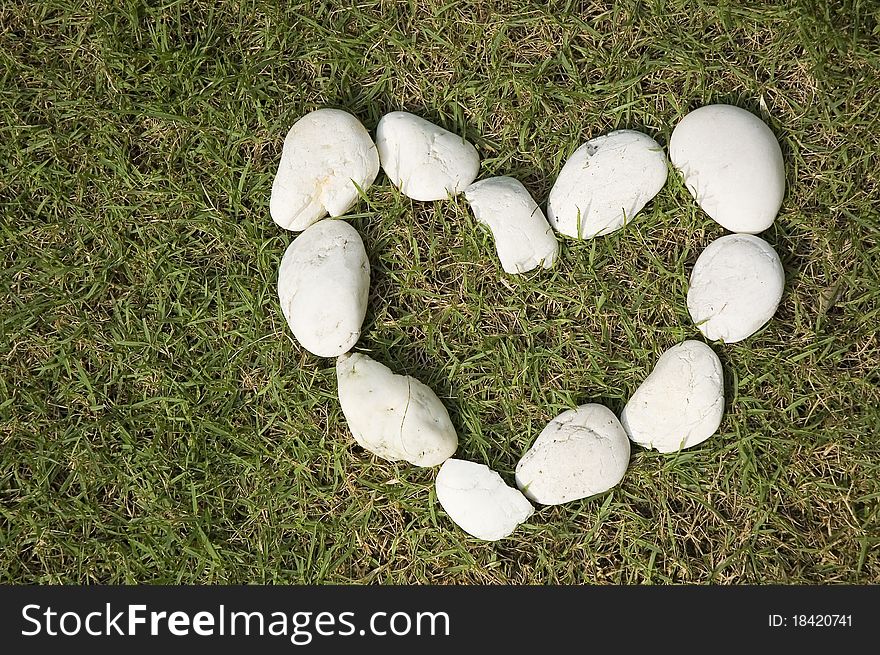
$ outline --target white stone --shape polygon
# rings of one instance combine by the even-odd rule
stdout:
[[[510,535],[517,526],[527,520],[534,513],[534,508],[520,491],[505,484],[500,475],[482,464],[451,458],[446,460],[440,468],[435,481],[435,487],[437,499],[452,521],[472,536],[489,541],[499,540]]]
[[[442,200],[458,194],[474,181],[479,171],[479,156],[473,145],[461,137],[417,116],[406,112],[397,111],[384,115],[377,126],[376,141],[382,168],[391,181],[407,197],[421,201]]]
[[[502,176],[485,179],[472,184],[463,191],[477,220],[491,229],[502,268],[508,273],[517,274],[529,271],[541,266],[551,269],[558,252],[558,242],[543,213],[525,187],[517,180],[511,177]]]
[[[551,190],[547,204],[547,219],[558,232],[573,238],[589,238],[614,232],[633,219],[642,209],[664,186],[668,172],[666,158],[662,148],[648,135],[632,130],[618,130],[593,139],[580,146],[567,160]]]
[[[546,505],[555,505],[591,496],[608,490],[620,482],[628,466],[630,454],[630,442],[618,419],[610,409],[598,404],[585,404],[573,410],[567,410],[552,420],[540,434],[531,448],[522,458],[516,468],[516,484],[531,501]]]
[[[329,214],[333,217],[341,216],[349,210],[358,198],[357,185],[364,191],[374,182],[379,170],[379,158],[375,145],[366,129],[354,116],[344,111],[330,108],[314,111],[300,118],[290,129],[284,141],[280,163],[273,183],[270,202],[270,213],[275,223],[288,230],[300,231]]]
[[[780,208],[785,190],[785,177],[782,153],[778,142],[770,128],[759,118],[750,112],[735,106],[721,104],[704,106],[687,114],[674,129],[669,144],[670,160],[683,176],[685,185],[701,207],[711,218],[730,231],[740,233],[758,233],[771,226]]]
[[[296,339],[308,351],[321,357],[334,357],[349,351],[357,341],[366,312],[369,289],[370,267],[363,243],[357,231],[343,220],[329,219],[310,226],[291,243],[283,256],[278,275],[278,292],[282,311]]]
[[[716,239],[699,255],[692,272],[687,297],[687,306],[694,323],[708,339],[734,343],[751,336],[767,323],[774,314],[782,297],[784,285],[784,271],[779,257],[770,245],[759,237],[747,234],[732,234]]]
[[[663,353],[652,371],[629,400],[621,415],[621,423],[632,441],[646,448],[653,448],[662,453],[675,452],[701,443],[713,435],[719,427],[724,408],[722,365],[712,348],[700,341],[688,340],[674,346]]]
[[[367,450],[389,461],[403,460],[419,466],[429,467],[439,465],[455,452],[458,442],[457,435],[444,405],[430,388],[411,376],[395,374],[387,367],[360,353],[339,356],[336,367],[339,400],[350,429],[357,443]]]

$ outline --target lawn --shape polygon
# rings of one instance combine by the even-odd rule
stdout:
[[[600,3],[408,2],[306,3],[283,10],[271,2],[96,3],[3,1],[0,5],[0,207],[0,583],[880,583],[880,183],[880,7],[874,2],[642,2]],[[788,191],[775,225],[762,235],[778,250],[786,270],[786,291],[776,316],[762,332],[739,344],[713,344],[724,365],[727,407],[719,433],[701,445],[671,456],[636,448],[623,483],[599,497],[541,509],[509,538],[491,544],[468,537],[447,518],[433,495],[434,470],[380,461],[354,444],[337,401],[333,361],[312,356],[297,345],[280,312],[275,283],[280,259],[295,235],[276,227],[268,214],[270,189],[285,133],[300,115],[321,106],[346,108],[373,130],[384,112],[409,110],[473,140],[482,157],[481,176],[514,175],[543,203],[564,160],[581,142],[615,128],[640,128],[666,146],[673,126],[689,110],[711,102],[735,103],[764,117],[783,145]],[[698,209],[676,173],[634,222],[614,235],[564,245],[555,269],[518,276],[503,274],[489,232],[477,225],[463,198],[423,204],[401,196],[382,173],[348,217],[364,238],[372,267],[370,307],[357,350],[430,385],[444,401],[460,435],[458,456],[488,464],[512,483],[514,466],[550,418],[579,403],[600,402],[619,412],[666,347],[699,336],[684,305],[689,272],[702,248],[725,231]]]

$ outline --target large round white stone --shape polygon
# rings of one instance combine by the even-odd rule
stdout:
[[[781,299],[784,286],[784,271],[779,257],[770,245],[759,237],[747,234],[734,234],[715,239],[698,257],[691,275],[687,299],[688,310],[699,330],[709,339],[732,343],[740,341],[752,335],[767,323],[775,312]]]
[[[593,139],[580,146],[567,160],[551,190],[547,204],[547,219],[558,232],[573,238],[589,238],[614,232],[633,219],[662,188],[667,178],[666,157],[661,147],[648,135],[632,130],[618,130]]]
[[[540,434],[531,448],[522,458],[516,468],[516,484],[531,501],[546,505],[554,505],[591,496],[606,491],[620,482],[628,466],[630,454],[630,442],[618,419],[609,408],[598,404],[585,404],[573,410],[567,410],[552,420]]]
[[[357,341],[366,312],[369,289],[370,267],[362,240],[354,228],[343,220],[331,219],[315,224],[303,231],[287,248],[281,262],[278,279],[278,293],[282,311],[295,337],[304,348],[313,354],[324,357],[334,357],[349,351]]]
[[[534,513],[534,508],[520,491],[505,484],[501,476],[484,465],[459,459],[450,458],[446,460],[440,468],[435,481],[435,490],[438,501],[452,520],[466,532],[477,538],[490,541],[498,540],[510,535],[517,526],[527,520]]]
[[[652,448],[664,453],[670,453],[702,443],[716,432],[720,424],[724,407],[722,364],[711,347],[700,341],[687,340],[670,348],[662,354],[652,371],[629,400],[621,415],[621,423],[632,441],[646,448]]]
[[[704,106],[689,113],[676,126],[671,136],[669,148],[671,162],[682,173],[686,187],[707,214],[725,228],[733,232],[755,234],[771,226],[780,208],[785,190],[785,177],[782,153],[778,142],[770,128],[751,112],[735,106],[720,104]]]
[[[375,145],[366,129],[353,115],[341,110],[327,108],[314,111],[304,116],[293,125],[285,138],[280,163],[273,183],[270,201],[270,212],[275,223],[288,230],[300,231],[327,215],[335,217],[345,214],[358,199],[358,186],[365,191],[374,182],[379,170],[379,158]]]
[[[459,440],[444,405],[430,388],[411,376],[395,374],[387,367],[363,354],[354,353],[338,357],[336,368],[340,405],[356,442],[367,450],[389,461],[403,460],[418,466],[434,466],[442,463],[455,452]]]
[[[479,156],[473,145],[461,137],[417,116],[406,112],[397,111],[384,115],[377,127],[377,146],[382,167],[391,181],[407,197],[422,201],[442,200],[458,194],[474,181],[479,171]]]
[[[507,273],[524,273],[540,266],[551,269],[558,252],[558,242],[543,213],[522,183],[511,177],[502,176],[481,180],[470,185],[463,192],[477,220],[490,228],[495,240],[496,249],[503,268]]]

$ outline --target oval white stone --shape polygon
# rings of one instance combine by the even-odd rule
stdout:
[[[302,230],[329,214],[334,217],[343,215],[356,202],[358,195],[356,184],[364,191],[374,182],[379,170],[379,158],[375,145],[366,129],[353,115],[341,110],[325,108],[314,111],[302,117],[290,129],[284,141],[280,163],[273,183],[270,201],[270,212],[274,222],[285,229],[297,231]]]
[[[543,213],[525,187],[517,179],[504,176],[490,178],[473,183],[463,191],[477,220],[489,227],[495,240],[497,252],[505,272],[516,274],[529,271],[539,266],[551,269],[558,252],[558,242]]]
[[[691,275],[687,299],[688,310],[699,330],[710,340],[721,340],[726,343],[735,343],[752,335],[768,322],[775,312],[781,299],[784,286],[784,271],[779,257],[770,245],[759,237],[747,234],[734,234],[715,239],[698,257]]]
[[[286,250],[279,269],[278,292],[282,311],[296,339],[308,351],[321,357],[334,357],[349,351],[357,341],[366,312],[369,289],[370,267],[362,240],[354,228],[343,220],[331,219],[314,224],[297,237]]]
[[[705,106],[688,113],[674,129],[669,144],[670,160],[683,176],[685,185],[701,207],[711,218],[730,231],[740,233],[758,233],[771,226],[781,206],[785,189],[785,177],[782,153],[778,142],[770,128],[759,118],[750,112],[735,106],[719,104]]]
[[[721,422],[724,405],[722,368],[720,361],[711,347],[699,341],[687,340],[670,348],[662,354],[652,371],[629,400],[621,415],[621,423],[632,441],[646,448],[653,448],[662,453],[670,453],[702,443],[716,432]]]
[[[528,519],[535,509],[520,491],[505,484],[500,475],[482,464],[451,458],[446,460],[440,468],[435,481],[435,488],[438,501],[452,520],[466,532],[477,538],[490,541],[499,540],[511,534],[516,527]]]
[[[630,442],[618,419],[610,409],[600,404],[584,404],[573,410],[567,410],[552,420],[540,434],[531,448],[522,458],[516,467],[516,484],[531,501],[546,505],[554,505],[591,496],[606,491],[620,482],[628,466],[630,454]]]
[[[547,204],[547,217],[551,225],[560,233],[573,238],[589,238],[614,232],[633,219],[638,213],[662,188],[667,178],[666,157],[661,147],[648,135],[632,130],[618,130],[593,139],[580,146],[567,160],[551,190]]]
[[[376,134],[376,143],[382,168],[392,182],[406,196],[419,201],[444,200],[450,195],[455,196],[474,181],[479,171],[479,156],[473,145],[461,137],[411,113],[396,111],[385,115],[378,124]]]
[[[444,405],[430,388],[411,376],[395,374],[387,367],[363,354],[354,353],[339,357],[336,366],[339,400],[350,429],[357,443],[367,450],[389,461],[404,460],[418,466],[435,466],[449,458],[457,448],[458,438]]]

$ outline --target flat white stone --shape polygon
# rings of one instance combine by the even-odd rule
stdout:
[[[446,460],[440,468],[435,481],[435,488],[438,501],[451,519],[466,532],[477,538],[490,541],[498,540],[510,535],[517,526],[527,520],[534,513],[534,508],[520,491],[505,484],[501,476],[484,465],[459,459],[450,458]]]
[[[290,129],[284,141],[280,163],[273,183],[270,202],[270,213],[275,223],[288,230],[300,231],[328,215],[335,217],[345,214],[358,199],[357,185],[364,191],[374,182],[379,170],[379,158],[375,145],[366,129],[353,115],[341,110],[325,108],[314,111],[300,118]]]
[[[451,456],[457,448],[458,438],[444,405],[430,388],[411,376],[395,374],[387,367],[363,354],[354,353],[339,357],[336,366],[339,400],[350,429],[357,443],[367,450],[389,461],[403,460],[418,466],[436,466]]]
[[[597,404],[584,404],[573,410],[567,410],[552,420],[540,434],[531,448],[522,458],[516,468],[516,484],[531,501],[546,505],[555,505],[591,496],[606,491],[620,482],[628,466],[630,454],[630,441],[614,413],[605,406]]]
[[[683,175],[685,185],[701,207],[711,218],[730,231],[740,233],[758,233],[771,226],[780,208],[785,190],[785,175],[781,148],[772,131],[762,120],[750,112],[735,106],[719,104],[705,106],[690,112],[677,124],[671,136],[669,148],[671,162]]]
[[[321,357],[335,357],[350,350],[357,341],[366,312],[369,289],[370,267],[362,240],[354,228],[343,220],[329,219],[310,226],[289,245],[282,259],[278,279],[278,293],[282,311],[296,339],[308,351]]]
[[[464,193],[477,221],[489,227],[495,240],[496,249],[503,268],[507,273],[516,274],[527,272],[540,266],[552,268],[558,252],[558,242],[543,213],[525,187],[517,180],[511,177],[501,176],[478,181],[465,188]]]
[[[701,443],[713,435],[719,427],[724,407],[722,364],[712,348],[700,341],[687,340],[670,348],[662,354],[652,371],[629,400],[621,415],[621,423],[632,441],[646,448],[652,448],[664,453],[675,452]]]
[[[377,127],[377,146],[382,167],[391,181],[407,197],[421,201],[442,200],[458,194],[474,181],[479,171],[479,156],[473,145],[461,137],[417,116],[406,112],[397,111],[384,115]]]
[[[662,148],[648,135],[632,130],[618,130],[593,139],[580,146],[567,160],[551,190],[547,204],[547,218],[554,229],[567,236],[575,238],[589,238],[614,232],[633,219],[642,209],[664,186],[668,172],[666,158]]]
[[[770,245],[759,237],[747,234],[735,234],[724,236],[712,242],[699,256],[692,271],[686,304],[694,323],[708,339],[734,343],[751,336],[767,323],[774,314],[782,297],[784,285],[784,271],[779,257]]]

